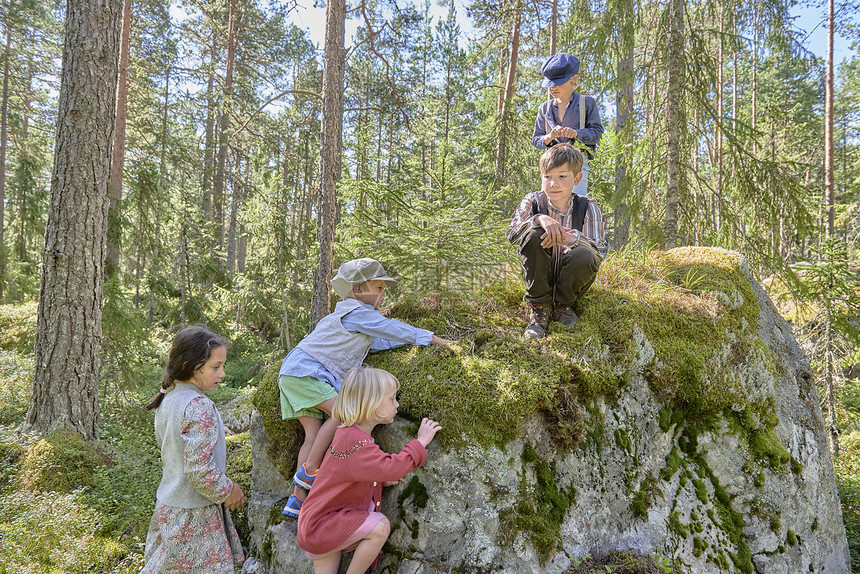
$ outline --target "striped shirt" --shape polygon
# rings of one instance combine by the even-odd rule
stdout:
[[[573,238],[567,245],[571,248],[585,245],[592,248],[602,260],[608,252],[608,244],[606,238],[605,223],[602,212],[595,200],[589,198],[589,203],[584,219],[582,229],[572,229],[572,210],[570,205],[567,210],[561,211],[555,209],[543,191],[537,191],[526,195],[513,216],[511,224],[506,235],[511,242],[529,228],[535,228],[540,227],[535,218],[542,213],[534,211],[535,202],[545,209],[543,211],[561,224],[566,230],[570,231]]]

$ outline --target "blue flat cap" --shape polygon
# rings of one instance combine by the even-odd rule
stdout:
[[[540,71],[545,78],[542,83],[542,87],[548,88],[561,85],[565,83],[578,73],[580,65],[579,59],[569,53],[557,53],[547,58]]]

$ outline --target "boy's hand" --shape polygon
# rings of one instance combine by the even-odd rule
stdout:
[[[546,215],[539,215],[538,222],[545,232],[541,237],[541,247],[548,248],[558,244],[567,244],[567,232],[563,226],[557,221],[551,217]]]
[[[417,434],[417,440],[426,448],[433,439],[438,431],[442,429],[438,422],[431,420],[427,418],[423,418]]]
[[[553,127],[550,133],[551,139],[556,139],[560,137],[564,137],[572,139],[576,139],[577,135],[577,131],[573,128],[557,125]]]
[[[456,342],[456,341],[444,339],[439,337],[433,334],[430,345],[446,345],[451,344]]]
[[[402,478],[395,481],[385,481],[382,483],[384,487],[396,486],[404,482],[404,478]]]

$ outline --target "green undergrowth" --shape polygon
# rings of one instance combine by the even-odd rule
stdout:
[[[167,334],[154,328],[156,344],[134,362],[145,366],[124,378],[139,379],[131,386],[110,375],[110,365],[122,362],[108,361],[99,395],[100,403],[99,441],[87,442],[74,432],[62,429],[42,438],[18,434],[17,429],[26,416],[32,384],[35,302],[19,305],[0,306],[0,573],[72,573],[137,574],[143,567],[144,541],[155,503],[155,495],[161,476],[161,458],[154,434],[153,413],[143,410],[155,392],[169,342]],[[228,438],[228,474],[249,494],[251,461],[248,433]],[[219,405],[253,390],[222,385],[209,395]],[[241,536],[247,534],[246,508],[232,513]],[[152,340],[148,338],[135,343],[144,348]],[[236,372],[228,362],[227,371],[235,376]]]
[[[0,572],[46,572],[67,573],[102,572],[116,574],[138,573],[142,567],[142,546],[160,473],[157,449],[147,451],[140,426],[135,434],[128,426],[129,438],[120,452],[106,435],[100,442],[85,442],[79,434],[66,430],[58,430],[39,440],[18,436],[10,427],[4,427],[0,441],[0,457],[3,469],[0,473],[0,538],[3,542],[0,558]]]
[[[852,572],[860,573],[860,432],[856,431],[842,437],[840,443],[840,456],[834,460],[834,467],[842,508],[843,516],[851,557]]]
[[[34,348],[36,324],[37,305],[35,301],[19,304],[0,305],[0,351],[15,351],[21,353],[32,353]]]

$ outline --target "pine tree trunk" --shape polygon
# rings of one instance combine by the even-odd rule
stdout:
[[[187,299],[186,285],[189,283],[187,269],[187,247],[184,223],[182,223],[180,229],[180,238],[178,258],[180,277],[180,326],[184,329],[186,325],[186,314],[185,314]]]
[[[667,133],[667,172],[665,204],[665,218],[663,228],[663,244],[666,249],[677,247],[678,222],[677,217],[680,188],[680,155],[681,147],[680,136],[683,113],[681,108],[683,104],[684,60],[683,44],[684,26],[684,0],[669,0],[669,36],[667,46],[667,63],[668,79],[666,109]]]
[[[9,73],[9,61],[11,53],[11,30],[7,24],[3,70],[3,79],[2,102],[0,106],[0,302],[2,302],[6,280],[6,261],[5,236],[4,232],[5,226],[5,189],[6,159],[8,128]]]
[[[836,391],[833,378],[834,365],[833,360],[832,321],[832,300],[828,298],[825,302],[825,339],[824,343],[825,363],[825,384],[827,400],[828,424],[828,429],[830,433],[831,451],[833,458],[838,458],[840,449],[839,446],[839,432],[836,421]]]
[[[214,175],[215,153],[215,116],[214,93],[214,69],[217,46],[217,40],[213,32],[211,51],[211,64],[213,68],[209,72],[207,90],[207,114],[204,143],[204,166],[202,184],[202,208],[204,220],[210,222],[214,219],[212,200],[212,192]]]
[[[558,0],[551,0],[551,9],[550,32],[550,55],[554,55],[557,51],[557,38],[558,16]]]
[[[237,251],[237,269],[238,273],[244,273],[246,268],[248,238],[246,230],[246,226],[242,223],[240,223],[238,233],[239,233]]]
[[[834,121],[834,64],[833,57],[834,49],[835,15],[834,0],[828,0],[827,64],[825,83],[825,161],[824,169],[826,220],[826,236],[828,240],[835,240],[834,233],[835,220],[834,215]],[[832,301],[828,298],[826,302],[825,372],[826,378],[825,382],[828,396],[828,415],[831,434],[831,448],[834,459],[839,456],[839,433],[836,425],[835,404],[835,395],[836,391],[833,378],[833,370],[832,311],[831,312]],[[833,253],[834,249],[830,248],[827,253]],[[833,246],[829,241],[828,246]]]
[[[107,251],[105,266],[105,270],[108,277],[115,277],[119,269],[119,261],[122,240],[121,219],[122,184],[126,132],[128,87],[128,70],[130,47],[130,35],[132,0],[124,0],[119,61],[119,72],[114,137],[112,154],[110,196],[108,214]]]
[[[163,99],[161,130],[161,146],[159,160],[159,179],[154,201],[156,213],[153,219],[154,235],[152,257],[150,263],[150,279],[154,280],[160,276],[162,216],[162,204],[167,191],[168,122],[170,87],[170,81],[172,68],[169,64],[165,72],[164,90],[162,95]],[[149,294],[149,305],[146,318],[149,325],[155,321],[155,293],[150,289]]]
[[[16,243],[16,254],[19,261],[31,261],[30,256],[27,252],[29,247],[27,240],[26,225],[28,219],[27,212],[27,191],[26,186],[18,186],[16,200],[18,219],[18,223]],[[36,74],[35,68],[32,62],[27,66],[26,82],[27,90],[22,94],[21,108],[30,112],[33,96],[33,91],[32,87],[33,79]],[[21,119],[21,126],[18,146],[21,158],[30,158],[28,135],[29,118],[27,113],[23,113]]]
[[[635,5],[633,0],[623,3],[624,13],[621,19],[619,39],[621,55],[618,65],[618,77],[623,87],[616,93],[616,133],[619,142],[625,150],[632,149],[629,130],[626,125],[633,113],[634,74],[633,70],[634,56],[633,30]],[[619,199],[614,215],[613,248],[617,250],[626,245],[629,240],[630,216],[627,201],[632,188],[631,178],[628,174],[629,154],[621,153],[616,156],[615,177],[615,185],[616,195]]]
[[[320,190],[318,206],[318,242],[320,246],[319,261],[314,274],[314,288],[310,312],[311,329],[323,317],[330,312],[331,294],[330,282],[333,264],[333,245],[335,237],[337,189],[340,172],[341,141],[343,122],[344,53],[346,0],[328,0],[326,19],[325,51],[323,77],[321,134],[320,143]]]
[[[511,37],[511,52],[501,104],[499,123],[500,127],[496,137],[496,157],[495,174],[496,185],[500,186],[507,178],[508,146],[508,119],[510,102],[513,96],[513,87],[515,79],[520,39],[523,5],[521,0],[516,0],[514,12],[514,20]]]
[[[834,236],[835,215],[834,210],[835,199],[834,178],[834,65],[834,35],[835,17],[834,0],[828,0],[828,6],[827,57],[825,87],[825,119],[824,134],[825,146],[824,173],[826,216],[826,234],[829,239]]]
[[[237,157],[235,165],[235,175],[233,179],[232,191],[230,205],[230,212],[228,229],[227,234],[227,248],[226,261],[227,271],[231,274],[236,270],[238,213],[239,206],[238,202],[241,184],[240,182],[241,174],[240,158]]]
[[[723,43],[724,21],[724,10],[721,4],[717,7],[720,11],[719,18],[719,34],[718,43],[716,96],[717,100],[717,120],[715,124],[715,149],[717,178],[713,209],[709,210],[714,213],[715,220],[714,229],[719,229],[722,224],[722,213],[723,161],[723,122],[724,112],[723,81],[724,59]]]
[[[112,143],[115,110],[122,7],[122,0],[81,0],[67,4],[57,130],[36,333],[33,389],[24,426],[25,430],[46,433],[62,428],[74,429],[88,439],[98,438],[98,399],[101,335],[102,295]]]
[[[508,61],[508,53],[509,44],[505,43],[500,50],[499,58],[498,83],[499,87],[497,105],[497,114],[501,117],[503,106],[505,92],[504,88],[506,81],[506,72],[507,68],[506,64]]]
[[[753,52],[752,71],[752,95],[751,124],[753,135],[752,148],[753,154],[756,154],[758,146],[757,145],[758,140],[756,131],[757,129],[757,86],[758,52],[759,51],[758,42],[758,12],[759,6],[756,1],[754,5],[753,30],[753,37],[752,48]]]
[[[227,42],[227,56],[224,89],[224,108],[220,116],[218,152],[216,171],[213,186],[213,216],[215,228],[215,237],[213,243],[214,250],[219,253],[223,251],[225,226],[224,215],[225,190],[226,186],[226,167],[229,144],[228,131],[230,127],[230,119],[227,107],[232,104],[231,99],[233,79],[233,69],[235,53],[235,37],[237,0],[230,0],[229,5],[228,33]]]

